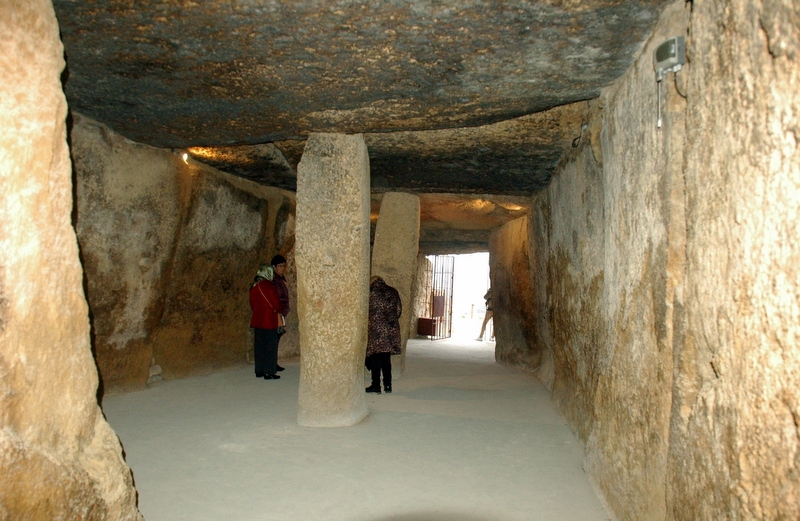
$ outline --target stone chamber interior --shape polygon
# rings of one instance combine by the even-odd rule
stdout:
[[[301,357],[298,421],[301,425],[353,425],[368,413],[361,380],[368,276],[378,272],[398,286],[409,311],[403,318],[404,340],[414,334],[425,254],[489,250],[497,361],[536,375],[585,447],[584,467],[612,514],[619,520],[797,519],[800,514],[800,135],[800,5],[787,1],[606,2],[599,9],[643,4],[655,13],[630,51],[625,67],[568,100],[524,101],[511,80],[504,99],[462,102],[476,110],[467,114],[443,93],[429,115],[398,92],[392,100],[368,99],[361,106],[338,109],[355,87],[330,80],[334,93],[313,95],[302,84],[325,59],[309,60],[291,79],[298,112],[228,115],[232,133],[276,123],[255,141],[203,142],[188,147],[185,135],[210,136],[210,127],[158,98],[176,64],[97,47],[98,64],[112,55],[128,67],[116,77],[150,82],[149,105],[69,64],[90,51],[69,47],[70,37],[92,33],[64,14],[68,8],[98,24],[111,24],[135,13],[134,2],[81,3],[44,0],[11,0],[0,3],[0,115],[0,176],[0,412],[0,519],[139,520],[135,487],[118,439],[102,415],[102,396],[145,387],[150,381],[210,373],[248,362],[247,289],[258,264],[278,252],[287,257],[293,303],[281,357]],[[686,36],[686,64],[662,82],[660,129],[653,55],[657,45],[675,35]],[[433,54],[404,86],[467,70]],[[389,129],[382,123],[404,108],[410,116]],[[155,26],[177,3],[155,2],[165,13],[151,13]],[[502,35],[514,17],[506,12],[494,28]],[[531,150],[530,128],[547,130]],[[540,2],[542,12],[567,8],[556,2]],[[346,339],[332,353],[326,334]],[[247,64],[241,70],[270,70],[270,64]],[[206,74],[235,77],[228,69],[208,69]],[[348,304],[348,312],[331,304],[331,294]],[[146,33],[150,24],[117,27]],[[514,77],[512,59],[498,74]],[[254,99],[265,90],[242,84]],[[209,113],[229,102],[205,102]],[[591,83],[573,75],[573,88]],[[428,165],[436,175],[414,175]],[[152,116],[161,103],[166,118]],[[102,107],[115,114],[104,122]]]

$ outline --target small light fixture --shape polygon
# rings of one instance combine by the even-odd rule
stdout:
[[[185,153],[182,154],[182,158],[185,164],[188,164],[188,153],[183,152]]]
[[[663,79],[668,72],[678,72],[686,62],[685,55],[685,39],[682,35],[670,39],[658,46],[654,53],[654,66],[658,87],[658,92],[657,96],[658,102],[658,114],[657,127],[660,128],[662,124],[661,111],[661,83]]]

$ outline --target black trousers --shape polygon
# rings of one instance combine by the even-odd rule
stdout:
[[[278,334],[276,329],[268,329],[254,328],[254,347],[255,373],[258,375],[272,375],[276,374],[277,368],[278,340]]]
[[[376,353],[368,357],[368,365],[371,372],[372,386],[380,387],[381,379],[381,371],[383,374],[383,381],[384,387],[391,386],[392,381],[391,368],[391,354],[387,353]]]

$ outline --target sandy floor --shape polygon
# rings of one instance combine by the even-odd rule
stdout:
[[[394,393],[367,396],[371,415],[357,426],[345,428],[303,428],[295,423],[299,371],[298,360],[281,362],[286,368],[278,382],[255,379],[251,365],[206,376],[166,382],[147,390],[105,397],[103,405],[109,421],[121,439],[139,491],[139,506],[147,521],[293,520],[358,521],[537,521],[605,521],[609,519],[582,469],[582,448],[550,400],[549,394],[532,376],[494,363],[493,343],[464,340],[436,341],[418,340],[409,342],[406,373],[394,381]]]

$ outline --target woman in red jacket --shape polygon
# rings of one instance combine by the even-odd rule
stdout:
[[[267,264],[261,264],[249,292],[250,305],[252,312],[250,327],[254,327],[254,352],[256,377],[262,377],[268,380],[281,378],[277,374],[277,363],[279,312],[282,306],[277,289],[272,282],[273,276],[273,268]]]

